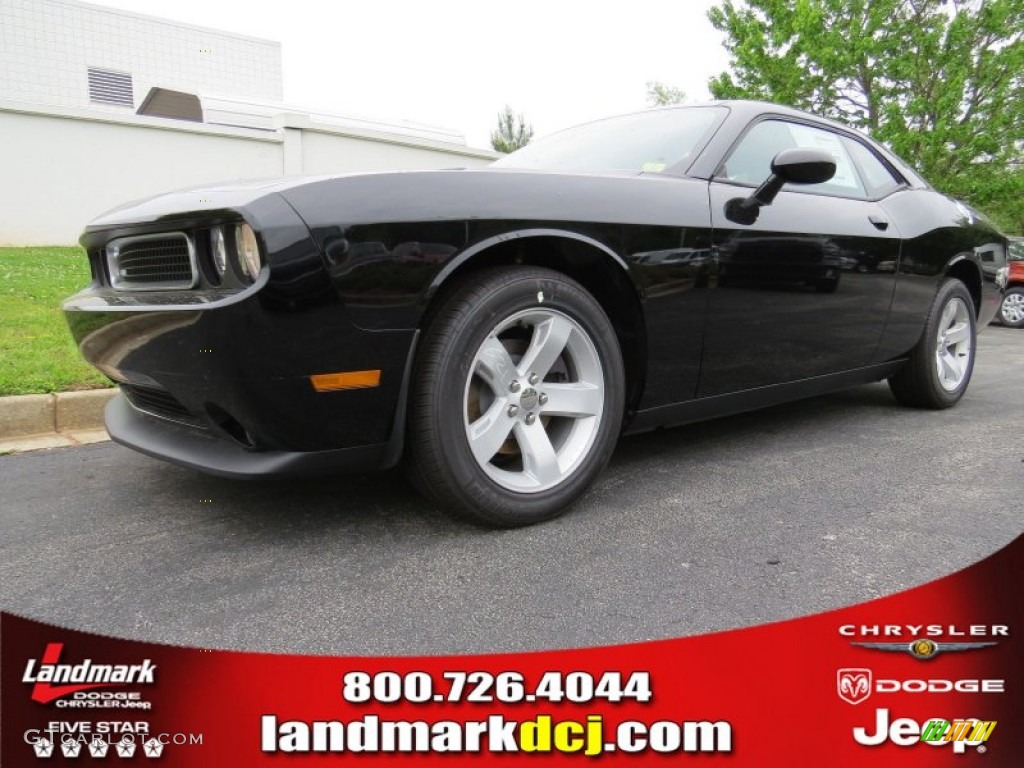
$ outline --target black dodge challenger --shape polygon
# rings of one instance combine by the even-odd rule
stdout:
[[[549,136],[483,169],[346,175],[227,185],[173,193],[120,207],[90,224],[81,239],[90,260],[93,283],[62,306],[84,357],[122,388],[105,413],[112,439],[146,454],[226,477],[386,468],[403,462],[415,485],[439,502],[489,525],[519,525],[552,518],[585,491],[608,460],[619,435],[734,413],[886,378],[900,403],[942,409],[959,401],[972,375],[977,328],[989,323],[1000,304],[1008,241],[980,213],[939,193],[885,148],[838,124],[783,107],[745,101],[654,110],[607,119]]]

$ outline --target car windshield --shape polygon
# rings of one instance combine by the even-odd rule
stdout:
[[[1009,244],[1009,251],[1008,258],[1012,261],[1024,261],[1024,240],[1011,240]]]
[[[727,111],[724,107],[706,106],[661,109],[604,119],[565,130],[541,139],[494,163],[492,167],[590,171],[622,170],[640,172],[659,172],[670,169],[692,159],[725,117]]]

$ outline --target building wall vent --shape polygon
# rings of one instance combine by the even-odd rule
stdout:
[[[88,72],[88,79],[89,97],[91,102],[123,106],[134,107],[133,87],[131,74],[89,67]]]
[[[198,96],[194,94],[157,87],[152,87],[138,110],[137,114],[191,121],[196,122],[203,122],[203,115],[202,106]]]

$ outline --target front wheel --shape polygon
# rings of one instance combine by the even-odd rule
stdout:
[[[1016,286],[1018,287],[1008,288],[1000,307],[999,318],[1002,324],[1012,328],[1024,328],[1024,287]]]
[[[474,274],[442,304],[427,328],[418,358],[410,401],[408,468],[413,483],[443,504],[479,522],[504,527],[531,524],[560,514],[588,487],[609,459],[620,429],[624,404],[624,372],[616,334],[598,302],[579,284],[556,271],[532,267],[501,267]]]
[[[937,409],[950,407],[958,402],[966,390],[972,374],[976,347],[976,321],[973,301],[965,285],[960,280],[948,279],[941,287],[933,302],[922,337],[912,352],[905,366],[888,380],[891,389],[897,400],[903,404],[916,407]]]

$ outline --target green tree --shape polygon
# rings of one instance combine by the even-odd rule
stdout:
[[[498,116],[498,127],[491,135],[492,146],[496,151],[507,154],[515,151],[527,145],[533,137],[532,125],[527,124],[522,114],[515,114],[510,106],[506,105],[504,109]]]
[[[650,106],[663,106],[683,103],[686,99],[686,93],[680,88],[655,81],[647,81],[647,98]]]
[[[964,198],[991,214],[1007,229],[1024,231],[1024,209],[1019,196],[1024,187],[1024,26],[1024,0],[728,0],[708,11],[713,26],[724,34],[731,69],[710,80],[709,87],[715,98],[754,98],[787,104],[845,122],[868,132],[918,168],[939,189]]]

